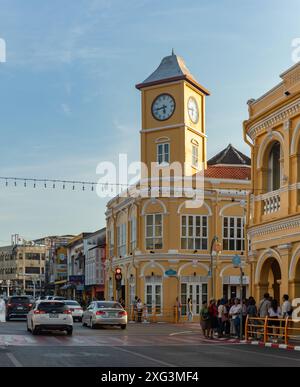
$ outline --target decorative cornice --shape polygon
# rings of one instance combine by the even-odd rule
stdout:
[[[288,120],[297,113],[300,112],[300,98],[275,112],[267,116],[267,117],[252,125],[247,129],[247,133],[253,142],[257,136],[263,132],[275,126]]]
[[[265,224],[261,226],[255,226],[248,230],[248,233],[251,239],[254,237],[259,237],[267,235],[280,231],[291,230],[289,229],[300,227],[300,215],[298,215],[298,216],[291,219],[287,219],[276,221],[272,221],[272,223],[270,224]]]

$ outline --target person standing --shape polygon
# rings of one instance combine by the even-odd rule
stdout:
[[[240,316],[242,309],[242,307],[240,303],[238,298],[237,297],[234,301],[234,305],[231,308],[229,312],[230,317],[231,316],[234,326],[236,337],[237,338],[241,337],[240,336]]]
[[[264,318],[268,316],[268,312],[270,307],[271,307],[270,297],[269,293],[265,293],[264,296],[264,298],[260,301],[258,309],[258,314],[260,318]]]
[[[138,320],[136,321],[141,322],[142,322],[142,318],[144,305],[143,304],[140,298],[137,301],[137,312]]]
[[[218,319],[219,337],[222,337],[224,332],[226,331],[225,326],[227,319],[227,310],[225,305],[225,301],[226,300],[222,299],[218,307]]]
[[[181,315],[181,311],[182,305],[180,302],[178,297],[176,297],[176,301],[175,305],[176,311],[176,315],[177,321],[175,322],[180,322]]]
[[[273,332],[272,333],[275,337],[275,339],[278,338],[279,333],[279,329],[278,328],[280,324],[279,318],[281,317],[281,308],[280,308],[276,299],[273,299],[271,303],[271,305],[268,311],[268,315],[270,319],[269,322],[269,326],[272,327],[269,332]]]
[[[200,311],[200,324],[205,338],[209,338],[210,328],[210,317],[208,308],[207,303],[205,300]]]
[[[5,302],[3,298],[0,298],[0,322],[5,322],[6,320],[6,306]]]
[[[289,297],[286,293],[283,297],[282,312],[282,317],[284,318],[291,317],[292,313],[292,306],[290,300],[289,302]]]
[[[188,321],[190,321],[190,323],[193,319],[192,304],[192,300],[189,298],[188,297],[187,305]]]
[[[210,302],[209,310],[210,320],[210,336],[212,340],[213,338],[213,336],[216,331],[218,328],[218,311],[215,299],[211,299]]]

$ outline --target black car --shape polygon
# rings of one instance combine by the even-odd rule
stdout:
[[[27,315],[31,308],[33,304],[33,301],[30,296],[12,296],[8,298],[6,305],[6,321],[8,321],[13,318],[26,318]]]

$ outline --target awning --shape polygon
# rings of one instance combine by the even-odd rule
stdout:
[[[60,281],[55,281],[54,284],[57,285],[66,284],[67,282],[67,280],[58,280]]]
[[[70,284],[66,284],[62,286],[61,285],[60,290],[74,289],[76,287],[74,285]]]

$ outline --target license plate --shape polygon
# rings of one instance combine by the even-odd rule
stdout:
[[[17,310],[23,310],[25,308],[21,307],[17,307]]]
[[[59,318],[59,315],[57,314],[50,314],[49,317],[52,318]]]
[[[117,313],[112,313],[112,312],[108,314],[110,318],[111,317],[117,317]]]

